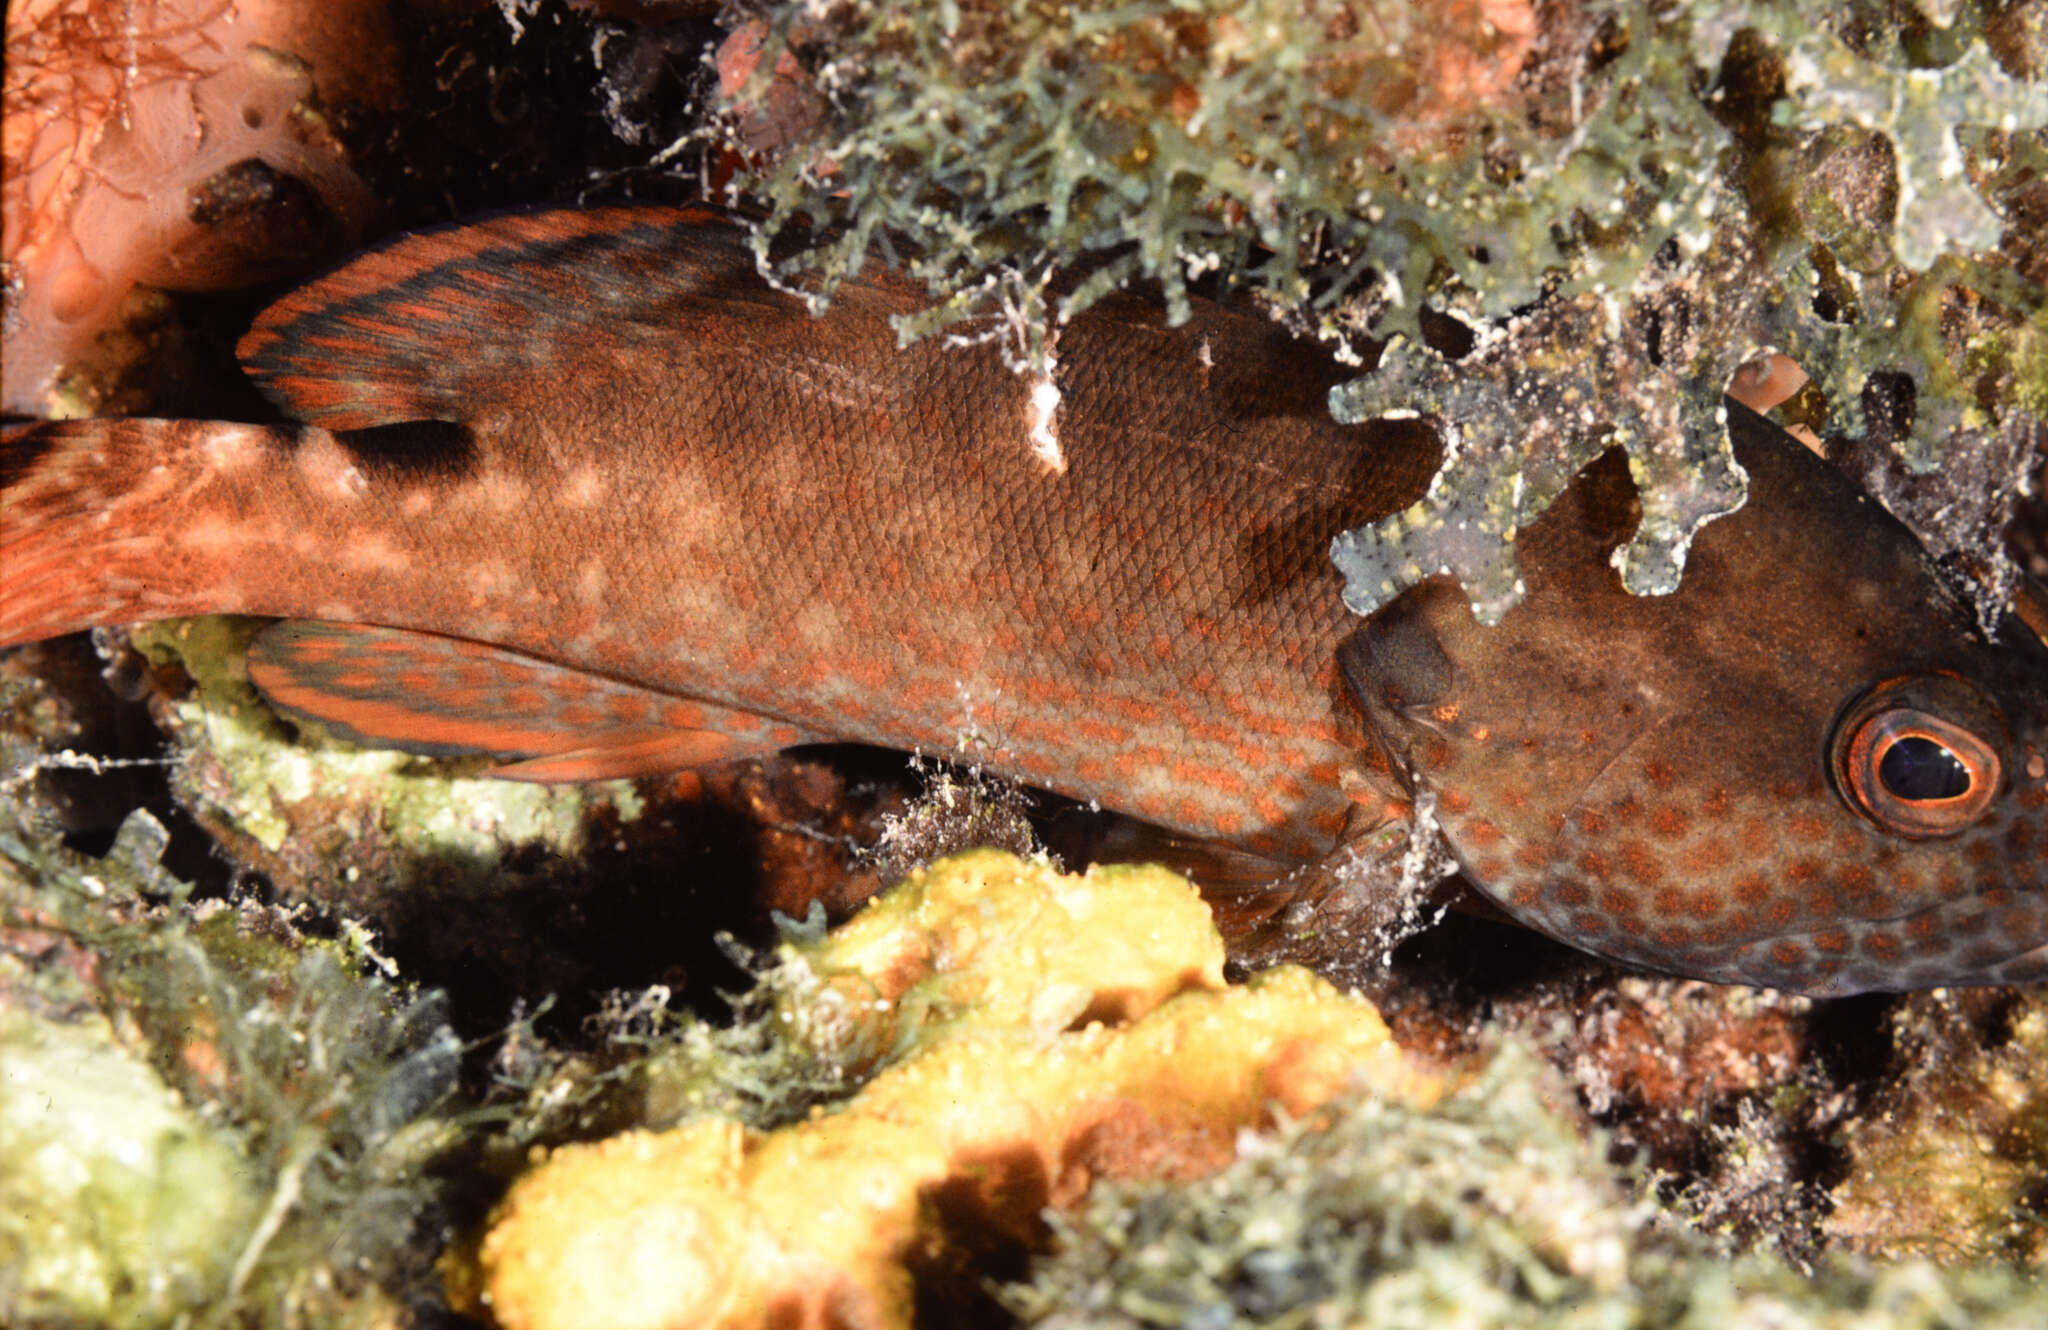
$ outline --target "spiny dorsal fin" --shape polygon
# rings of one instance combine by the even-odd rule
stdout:
[[[267,308],[238,346],[239,358],[264,392],[293,417],[340,431],[418,420],[460,421],[617,365],[629,373],[649,367],[628,354],[656,340],[672,345],[713,317],[778,297],[758,279],[743,230],[723,214],[707,208],[627,207],[523,213],[404,237],[358,258]]]
[[[249,650],[249,677],[268,700],[288,714],[315,719],[349,741],[439,755],[482,752],[513,760],[491,772],[500,777],[545,782],[585,781],[665,773],[773,751],[805,740],[806,736],[771,719],[664,694],[464,639],[356,624],[283,621],[261,631]]]

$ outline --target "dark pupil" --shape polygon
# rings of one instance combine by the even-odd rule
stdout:
[[[1888,746],[1879,763],[1878,774],[1886,790],[1897,798],[1914,801],[1952,800],[1969,792],[1971,784],[1970,772],[1949,749],[1934,740],[1919,736],[1906,736]]]

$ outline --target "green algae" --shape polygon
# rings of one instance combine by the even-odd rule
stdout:
[[[455,1116],[448,1103],[455,1049],[432,1004],[407,1001],[367,974],[377,961],[347,942],[306,944],[269,912],[175,905],[181,887],[154,862],[162,832],[139,817],[103,859],[84,859],[32,839],[13,821],[0,845],[0,885],[30,895],[36,920],[88,941],[110,983],[87,982],[80,966],[44,965],[32,985],[38,1009],[90,1004],[113,1015],[34,1028],[45,1043],[90,1042],[102,1084],[136,1087],[122,1139],[152,1142],[158,1190],[125,1195],[114,1212],[77,1211],[94,1236],[64,1257],[73,1272],[125,1259],[144,1287],[238,1325],[374,1323],[394,1314],[389,1287],[418,1276],[437,1239],[407,1255],[438,1194],[426,1162],[461,1147],[473,1167],[507,1168],[531,1146],[715,1113],[771,1128],[843,1099],[905,1047],[905,1031],[944,1025],[953,1006],[943,990],[878,1006],[831,984],[847,940],[799,933],[773,958],[753,958],[757,979],[726,1024],[672,1013],[661,991],[618,997],[604,1021],[610,1047],[601,1056],[534,1051],[520,1102],[487,1118]],[[1060,1246],[1003,1296],[1028,1325],[1083,1326],[1318,1324],[1544,1326],[2022,1327],[2048,1314],[2041,1290],[1994,1264],[1945,1271],[1917,1258],[1874,1268],[1825,1259],[1810,1276],[1765,1256],[1738,1256],[1663,1213],[1631,1172],[1615,1169],[1529,1058],[1509,1052],[1440,1108],[1423,1112],[1373,1100],[1240,1144],[1238,1161],[1209,1182],[1100,1185],[1079,1216],[1054,1223]],[[2013,1012],[2007,1049],[1976,1079],[2013,1112],[1893,1148],[1876,1125],[1851,1138],[1859,1179],[1836,1190],[1838,1210],[1881,1211],[1911,1194],[1930,1157],[1953,1160],[1957,1140],[1993,1140],[2007,1160],[1990,1196],[1969,1179],[1910,1220],[1950,1239],[1949,1257],[2023,1256],[2031,1247],[2003,1240],[2038,1171],[2045,1116],[2035,1102],[2043,1023],[2031,1002]],[[145,1303],[102,1304],[72,1283],[73,1324],[167,1324]],[[105,1249],[107,1235],[140,1230],[173,1185],[184,1219],[167,1244]],[[1840,1245],[1889,1253],[1912,1236],[1898,1223],[1867,1241],[1837,1233]],[[1902,1058],[1911,1055],[1917,1017],[1901,1026]],[[10,926],[29,913],[10,895]],[[72,1150],[99,1135],[82,1124]],[[1921,1098],[1950,1094],[1931,1079]]]
[[[783,939],[771,950],[754,952],[724,935],[720,944],[750,978],[747,989],[723,995],[728,1011],[715,1020],[673,1009],[665,987],[612,995],[592,1024],[604,1041],[598,1052],[563,1055],[532,1044],[520,1107],[504,1135],[521,1150],[632,1129],[662,1130],[698,1117],[721,1117],[764,1132],[789,1124],[853,1095],[874,1076],[959,1026],[971,1008],[995,1027],[1029,1024],[1047,1034],[1066,1028],[1086,1006],[1086,991],[1074,982],[1047,979],[1071,969],[1078,943],[1047,955],[1048,930],[1076,927],[1063,914],[1076,898],[1114,904],[1120,891],[1138,899],[1192,889],[1157,866],[1108,866],[1092,869],[1087,890],[1061,887],[1057,864],[986,848],[951,853],[903,877],[852,920],[827,931],[821,908],[807,921],[781,920]],[[1121,938],[1111,929],[1084,950],[1112,973],[1131,956],[1163,945],[1159,937]],[[985,878],[1005,884],[1005,906],[963,903]],[[876,985],[891,978],[908,982],[902,991],[883,993]]]
[[[1193,282],[1246,296],[1360,364],[1394,338],[1377,369],[1332,394],[1340,421],[1427,413],[1445,423],[1448,460],[1420,504],[1336,542],[1350,607],[1366,614],[1424,576],[1452,572],[1489,622],[1519,599],[1511,536],[1606,447],[1625,447],[1646,513],[1616,562],[1631,592],[1675,591],[1694,535],[1744,500],[1720,411],[1737,367],[1771,350],[1787,352],[1812,376],[1831,440],[1876,437],[1920,472],[1936,468],[1963,434],[2040,414],[2013,376],[1958,369],[2044,317],[2013,192],[2037,177],[2048,86],[2020,72],[2042,47],[2039,13],[1997,14],[1967,5],[1905,42],[1866,5],[1581,3],[1530,12],[1361,3],[1318,7],[1159,0],[1057,6],[1006,0],[911,8],[860,2],[823,7],[791,2],[750,5],[764,53],[714,135],[748,156],[734,183],[769,207],[755,237],[762,271],[822,306],[869,258],[900,259],[932,290],[932,308],[900,322],[898,335],[1000,340],[1021,370],[1056,378],[1058,326],[1111,289],[1155,284],[1178,323]],[[1479,349],[1459,359],[1425,345],[1426,314],[1465,323]],[[1871,392],[1900,377],[1914,389],[1903,407],[1884,397]]]
[[[1551,1106],[1553,1092],[1535,1058],[1511,1045],[1492,1058],[1474,1080],[1431,1109],[1365,1096],[1267,1136],[1241,1138],[1235,1163],[1194,1184],[1099,1183],[1078,1216],[1053,1219],[1057,1250],[1035,1262],[1029,1281],[1004,1286],[1002,1300],[1025,1324],[1056,1330],[1133,1330],[1154,1325],[1218,1330],[1368,1324],[1378,1330],[1685,1327],[1773,1327],[1782,1330],[2020,1329],[2048,1317],[2048,1291],[1999,1266],[1949,1272],[1921,1259],[1875,1268],[1836,1258],[1805,1272],[1768,1256],[1732,1256],[1714,1240],[1662,1218],[1632,1173],[1607,1162],[1599,1136],[1590,1138]]]
[[[1942,256],[1996,248],[2005,223],[1968,178],[1960,133],[1968,126],[1986,126],[2007,133],[2048,128],[2048,85],[2014,78],[2003,70],[1983,43],[1970,44],[1950,62],[1938,68],[1898,67],[1870,59],[1824,28],[1811,27],[1796,7],[1780,5],[1745,8],[1744,20],[1767,32],[1784,50],[1787,97],[1774,107],[1775,122],[1807,131],[1827,131],[1848,123],[1885,136],[1893,146],[1897,177],[1891,246],[1900,264],[1913,271],[1924,271]]]
[[[65,1024],[0,1008],[0,1260],[0,1306],[13,1324],[152,1326],[204,1308],[227,1283],[235,1253],[223,1235],[248,1231],[260,1204],[231,1135],[201,1119],[145,1065],[122,1048],[104,1018]]]
[[[1481,622],[1494,623],[1523,596],[1513,545],[1515,532],[1539,518],[1584,466],[1618,443],[1625,451],[1644,505],[1636,535],[1613,556],[1624,585],[1634,594],[1664,594],[1676,588],[1691,539],[1699,527],[1742,506],[1747,479],[1728,440],[1720,386],[1737,368],[1729,347],[1698,345],[1693,353],[1700,361],[1722,360],[1720,369],[1683,378],[1665,373],[1599,332],[1612,313],[1600,297],[1555,302],[1507,324],[1457,365],[1403,340],[1390,345],[1378,373],[1331,390],[1331,413],[1346,423],[1417,410],[1444,420],[1448,454],[1422,501],[1372,526],[1345,531],[1332,540],[1331,559],[1346,576],[1345,605],[1368,616],[1409,586],[1442,571],[1457,576]],[[1513,413],[1496,411],[1501,392],[1509,393]]]
[[[814,72],[823,117],[802,148],[742,174],[740,185],[773,205],[758,234],[763,263],[779,277],[817,274],[820,300],[894,234],[916,246],[911,269],[934,287],[934,311],[901,326],[906,337],[926,335],[1012,307],[1032,319],[1069,317],[1117,286],[1139,279],[1159,283],[1173,323],[1184,320],[1190,280],[1207,275],[1258,291],[1316,333],[1343,344],[1355,330],[1416,332],[1424,301],[1454,281],[1488,315],[1506,314],[1561,278],[1571,290],[1625,284],[1699,203],[1726,135],[1692,92],[1688,65],[1664,60],[1665,45],[1617,38],[1603,27],[1628,7],[1596,4],[1566,19],[1574,54],[1600,66],[1528,103],[1505,94],[1527,54],[1528,34],[1409,6],[1204,3],[960,4],[915,11],[875,4],[754,6],[767,30],[766,53],[740,101],[765,94],[776,54],[787,49]],[[1447,44],[1472,87],[1438,97],[1417,89]],[[1047,283],[1053,271],[1113,250],[1116,256],[1052,304]],[[846,232],[773,262],[768,246],[798,224]],[[1345,302],[1365,295],[1374,306],[1364,322]],[[744,147],[742,117],[722,128]]]
[[[387,964],[351,929],[332,942],[306,937],[292,915],[250,903],[192,902],[189,888],[159,864],[166,833],[147,812],[132,813],[107,855],[91,859],[62,846],[26,797],[0,802],[0,1281],[0,1320],[14,1326],[310,1326],[390,1324],[427,1274],[420,1236],[438,1186],[425,1171],[457,1138],[443,1110],[453,1091],[459,1046],[443,1020],[441,1000],[397,990],[377,972]]]
[[[598,1040],[595,1049],[567,1051],[536,1038],[527,1024],[514,1028],[498,1058],[500,1083],[518,1093],[490,1149],[511,1168],[535,1146],[591,1140],[633,1129],[661,1130],[698,1117],[721,1117],[764,1131],[795,1122],[858,1091],[894,1038],[829,982],[807,954],[802,931],[774,950],[757,953],[722,935],[720,943],[749,979],[746,988],[724,995],[729,1012],[717,1021],[677,1010],[667,987],[612,993],[589,1023]],[[824,935],[821,916],[813,940]]]

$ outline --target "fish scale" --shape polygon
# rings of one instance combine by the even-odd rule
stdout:
[[[297,425],[105,420],[42,426],[8,440],[0,528],[0,644],[111,622],[217,611],[280,616],[252,649],[251,676],[277,703],[368,742],[497,753],[530,780],[640,774],[828,738],[948,753],[971,731],[988,767],[1250,855],[1281,873],[1427,792],[1466,875],[1518,919],[1575,945],[1645,967],[1822,993],[2048,975],[2048,652],[2027,633],[1986,642],[1901,527],[1769,425],[1737,413],[1736,450],[1753,475],[1750,506],[1702,531],[1676,596],[1628,597],[1608,561],[1640,510],[1615,461],[1594,467],[1516,541],[1529,595],[1496,629],[1476,626],[1456,586],[1438,578],[1363,623],[1344,612],[1330,538],[1414,502],[1439,458],[1418,422],[1336,425],[1324,401],[1346,371],[1260,317],[1201,301],[1178,329],[1145,301],[1113,296],[1058,330],[1054,462],[1034,443],[1033,386],[1005,366],[998,346],[897,345],[889,320],[922,307],[922,293],[889,273],[843,284],[825,318],[759,280],[742,231],[699,211],[616,209],[520,215],[403,239],[364,256],[265,311],[240,348],[245,366]],[[1953,736],[1972,763],[1968,822],[1948,806],[1905,809],[1944,832],[1901,834],[1870,770],[1842,763],[1917,726]]]

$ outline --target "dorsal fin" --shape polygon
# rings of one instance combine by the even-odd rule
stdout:
[[[786,297],[774,295],[757,277],[742,227],[709,208],[622,207],[531,212],[401,237],[286,296],[263,312],[237,348],[244,366],[267,395],[292,417],[340,431],[422,420],[459,421],[614,367],[626,373],[652,368],[629,359],[629,352],[658,340],[670,347],[713,314]]]
[[[773,751],[806,740],[804,734],[769,718],[676,697],[463,639],[357,624],[284,621],[262,630],[249,650],[249,677],[267,699],[286,713],[318,720],[349,741],[438,755],[483,751],[511,761],[490,773],[501,777],[546,782],[582,781],[664,773]]]

